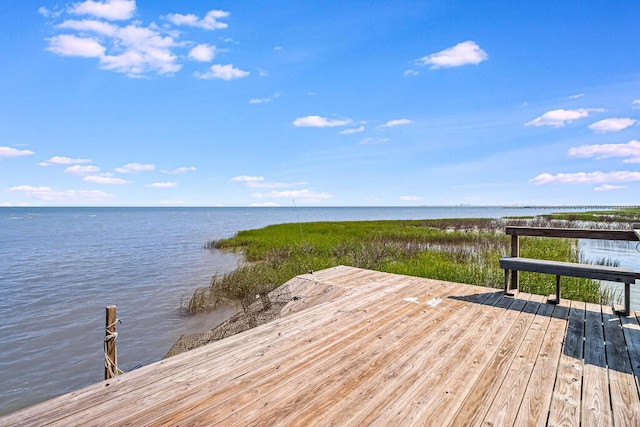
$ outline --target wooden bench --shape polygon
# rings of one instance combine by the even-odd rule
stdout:
[[[500,265],[505,271],[504,293],[508,295],[513,295],[510,291],[519,289],[519,271],[552,274],[556,276],[556,288],[555,299],[549,298],[549,302],[556,303],[560,302],[560,277],[566,276],[618,282],[625,284],[625,299],[624,308],[621,312],[628,316],[630,312],[630,285],[640,278],[640,272],[625,268],[567,262],[553,261],[519,257],[519,236],[552,237],[559,238],[640,241],[640,225],[634,224],[634,230],[600,230],[532,227],[506,227],[506,234],[511,235],[511,256],[500,258]]]

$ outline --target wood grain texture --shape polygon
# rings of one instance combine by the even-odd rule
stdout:
[[[557,369],[556,379],[548,421],[548,426],[579,426],[581,418],[581,399],[584,348],[585,318],[585,303],[571,302],[571,304],[562,351]],[[566,303],[565,299],[561,305]]]
[[[627,349],[620,319],[613,311],[611,307],[603,306],[602,309],[606,350],[609,372],[610,391],[611,395],[614,426],[628,426],[640,423],[640,411],[634,404],[639,398],[629,356]]]
[[[551,405],[554,387],[559,374],[558,364],[562,354],[563,338],[566,333],[569,309],[567,300],[563,300],[559,305],[554,306],[547,329],[542,340],[542,345],[537,355],[536,361],[514,425],[519,426],[542,426],[546,425]]]
[[[280,319],[245,332],[0,418],[0,426],[41,425],[116,425],[120,426],[207,425],[337,425],[344,426],[367,425],[580,425],[620,425],[638,419],[640,404],[637,379],[640,368],[640,328],[636,315],[621,318],[608,308],[563,300],[559,305],[547,304],[543,297],[522,293],[512,299],[493,289],[365,270],[342,266],[300,276],[290,281],[290,291],[297,296]]]
[[[592,304],[586,304],[585,345],[582,403],[582,424],[587,426],[591,425],[598,426],[612,425],[611,410],[611,397],[609,393],[608,377],[606,355],[604,344],[604,335],[601,311],[603,307]]]

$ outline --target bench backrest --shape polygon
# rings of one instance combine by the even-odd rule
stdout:
[[[637,230],[613,230],[591,229],[552,228],[543,227],[506,226],[506,235],[517,236],[552,237],[559,238],[586,239],[614,240],[635,241],[640,241],[640,236]],[[633,228],[636,228],[636,223]]]

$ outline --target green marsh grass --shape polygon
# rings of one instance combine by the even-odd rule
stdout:
[[[510,237],[504,234],[505,221],[490,219],[440,219],[436,220],[399,220],[296,223],[273,225],[261,229],[241,231],[234,237],[214,242],[217,249],[242,251],[245,264],[233,273],[213,278],[210,288],[196,292],[190,306],[190,312],[199,312],[224,300],[251,302],[258,296],[264,300],[266,294],[297,275],[340,265],[345,265],[387,272],[497,288],[503,287],[504,274],[499,265],[499,258],[510,253]],[[521,256],[543,259],[578,262],[577,242],[569,239],[539,238],[521,238]],[[562,297],[571,299],[597,303],[610,303],[613,296],[595,280],[562,277]],[[546,295],[555,293],[555,276],[521,272],[520,291]]]
[[[640,208],[636,207],[631,207],[627,208],[622,208],[611,210],[601,210],[582,212],[556,213],[543,216],[546,218],[558,220],[584,221],[597,222],[640,222]]]

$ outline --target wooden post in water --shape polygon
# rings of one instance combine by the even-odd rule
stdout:
[[[109,379],[117,375],[117,364],[116,341],[117,334],[116,329],[117,318],[116,315],[116,305],[111,305],[106,307],[106,322],[104,346],[105,356],[105,362],[104,379]]]

